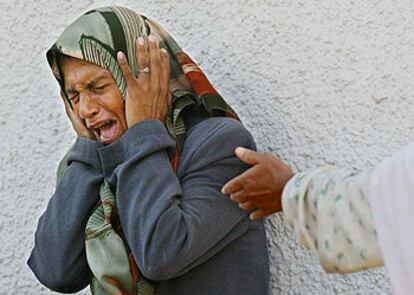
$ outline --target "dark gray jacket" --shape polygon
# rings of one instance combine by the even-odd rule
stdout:
[[[236,120],[218,117],[201,121],[189,130],[182,152],[181,158],[176,174],[172,169],[169,158],[176,145],[161,122],[154,120],[143,121],[134,125],[116,142],[108,146],[83,138],[78,138],[68,157],[69,167],[65,173],[38,224],[34,246],[28,264],[41,282],[52,290],[68,293],[81,290],[89,284],[92,275],[86,261],[84,242],[84,230],[87,219],[98,202],[99,187],[105,177],[116,192],[118,210],[123,230],[138,265],[144,276],[156,282],[156,295],[213,295],[242,295],[267,294],[269,275],[268,255],[263,221],[250,221],[247,214],[226,196],[220,193],[221,187],[229,180],[249,168],[234,156],[234,150],[238,145],[253,149],[255,145],[250,133]]]

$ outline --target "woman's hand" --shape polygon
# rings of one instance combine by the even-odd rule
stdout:
[[[254,166],[242,174],[229,181],[222,189],[223,194],[229,194],[232,200],[239,203],[239,207],[247,211],[252,211],[250,218],[254,220],[282,210],[281,198],[283,190],[286,184],[294,175],[290,168],[283,162],[272,154],[263,154],[244,148],[238,147],[235,151],[236,155],[244,162]]]
[[[79,137],[84,137],[88,138],[92,140],[96,140],[96,139],[92,132],[89,131],[86,127],[83,121],[72,109],[63,92],[61,90],[60,95],[64,103],[66,114],[70,120],[74,130]]]
[[[164,49],[160,50],[155,36],[150,35],[147,42],[146,38],[138,37],[136,41],[136,58],[139,71],[139,76],[137,79],[129,66],[126,57],[124,53],[118,51],[117,59],[127,85],[127,95],[125,105],[125,111],[128,128],[140,121],[148,119],[157,119],[163,122],[165,121],[167,114],[170,95],[168,86],[169,84],[170,66],[168,52]]]

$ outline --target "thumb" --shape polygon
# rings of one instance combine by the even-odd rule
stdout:
[[[260,154],[255,151],[245,148],[241,147],[237,147],[235,150],[235,153],[238,158],[244,162],[251,165],[257,164],[260,156]]]

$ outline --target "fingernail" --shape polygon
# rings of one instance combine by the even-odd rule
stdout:
[[[237,146],[236,151],[242,152],[246,149],[242,147],[238,147]]]
[[[234,201],[235,199],[233,195],[234,194],[230,194],[230,199]]]
[[[255,220],[255,218],[254,214],[250,214],[249,218],[251,219],[249,220]]]
[[[141,46],[145,45],[144,44],[144,38],[140,36],[139,38],[138,36],[138,44]]]
[[[235,154],[240,155],[238,156],[243,156],[244,152],[245,152],[244,148],[240,147],[237,147],[235,150]]]
[[[161,48],[161,51],[164,53],[168,54],[167,50],[165,48]]]
[[[150,34],[148,38],[150,42],[156,42],[156,39],[154,35]]]
[[[122,51],[120,51],[117,53],[117,57],[120,61],[124,61],[125,56]]]

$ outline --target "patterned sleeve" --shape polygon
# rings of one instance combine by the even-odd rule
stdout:
[[[308,248],[319,257],[321,264],[327,272],[352,272],[383,265],[382,255],[377,243],[377,235],[373,223],[373,218],[369,201],[370,193],[371,171],[350,171],[328,167],[314,170],[308,173],[301,173],[292,178],[285,187],[282,198],[285,220],[292,225],[299,242]]]

